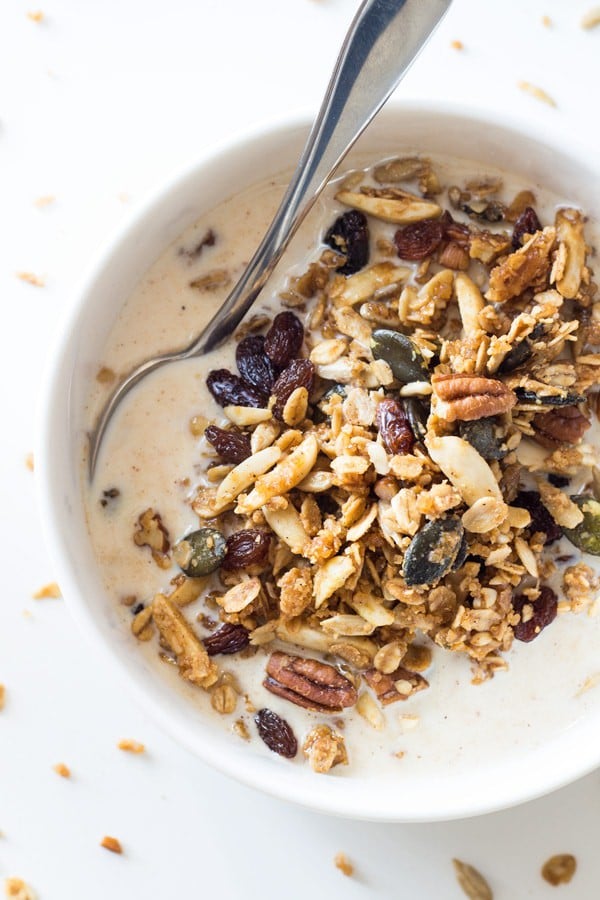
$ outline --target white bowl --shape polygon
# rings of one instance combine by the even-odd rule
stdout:
[[[44,392],[36,467],[44,526],[57,577],[72,614],[107,661],[165,730],[212,766],[256,788],[323,811],[360,818],[390,821],[427,821],[479,814],[531,799],[579,777],[600,764],[600,699],[593,690],[575,702],[581,704],[553,728],[536,736],[527,731],[526,707],[511,700],[530,685],[526,653],[535,652],[541,680],[535,722],[543,720],[544,688],[544,666],[553,667],[561,654],[576,653],[590,623],[580,620],[562,644],[546,640],[520,649],[516,675],[498,675],[493,687],[479,686],[483,715],[490,709],[489,744],[492,748],[501,728],[515,731],[510,752],[491,758],[484,751],[476,764],[465,767],[441,760],[439,768],[420,773],[415,765],[407,778],[399,761],[396,775],[315,776],[308,766],[288,765],[274,755],[260,755],[201,715],[133,645],[134,641],[105,592],[86,528],[80,476],[86,394],[110,328],[135,284],[171,241],[203,213],[237,191],[295,164],[309,125],[296,118],[211,149],[187,171],[175,177],[139,211],[102,252],[81,289],[54,350]],[[543,133],[537,124],[496,122],[491,114],[420,104],[389,105],[360,140],[356,152],[375,158],[414,150],[467,158],[502,167],[556,190],[598,217],[600,206],[597,174],[590,169],[591,156],[558,131]],[[450,706],[447,726],[468,742],[475,723]],[[427,691],[429,704],[435,703],[435,695]],[[490,713],[502,705],[502,717]]]

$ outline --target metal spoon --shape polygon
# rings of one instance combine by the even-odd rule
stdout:
[[[116,389],[105,406],[89,439],[89,475],[93,478],[101,443],[114,412],[125,395],[148,374],[167,363],[201,355],[213,349],[230,336],[255,301],[297,229],[341,161],[393,91],[450,6],[451,0],[364,0],[345,38],[323,101],[294,175],[270,227],[242,276],[223,305],[194,342],[184,349],[148,359],[133,370]]]

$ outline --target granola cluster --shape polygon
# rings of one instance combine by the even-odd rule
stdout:
[[[540,223],[533,194],[525,190],[507,202],[500,179],[492,178],[444,188],[429,159],[413,157],[389,161],[366,173],[352,173],[335,197],[346,208],[323,237],[324,244],[303,274],[290,279],[280,299],[285,312],[248,319],[237,336],[237,374],[225,369],[211,371],[206,385],[223,409],[223,420],[209,424],[197,415],[190,425],[208,459],[205,476],[189,498],[200,527],[173,546],[159,513],[150,508],[139,515],[134,538],[165,569],[175,560],[182,571],[165,591],[134,613],[133,632],[146,641],[157,631],[164,657],[175,661],[183,678],[213,693],[214,708],[234,714],[243,692],[213,657],[265,653],[265,688],[297,706],[331,715],[354,706],[374,727],[383,727],[382,708],[426,688],[432,645],[469,656],[478,682],[507,667],[504,655],[515,639],[531,641],[556,617],[559,597],[547,581],[558,569],[547,548],[565,534],[579,550],[600,553],[600,519],[595,508],[594,449],[582,442],[597,409],[594,394],[600,363],[600,306],[588,266],[583,214],[577,208],[559,208],[552,223]],[[347,761],[343,737],[321,724],[305,738],[302,748],[317,772]],[[560,610],[588,608],[599,583],[591,569],[571,555]],[[260,733],[269,746],[297,751],[278,715],[256,715]],[[202,597],[202,638],[182,608]],[[573,477],[591,487],[571,498]]]

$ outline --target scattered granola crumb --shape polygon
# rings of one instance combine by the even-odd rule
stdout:
[[[129,202],[131,198],[129,194],[125,192],[120,192],[117,196],[117,198],[120,202],[124,204]]]
[[[5,878],[4,888],[5,886],[5,895],[12,900],[36,900],[36,895],[32,888],[27,885],[21,878]]]
[[[543,15],[541,21],[544,27],[551,28],[553,25],[552,19],[547,15]]]
[[[247,726],[244,720],[241,718],[234,722],[232,729],[240,738],[247,741],[250,740],[250,734]]]
[[[38,287],[45,287],[45,280],[39,276],[38,276],[33,273],[24,271],[16,272],[16,277],[21,280],[33,286]]]
[[[54,581],[43,586],[37,591],[32,594],[33,599],[56,599],[62,597],[61,591],[58,584]]]
[[[144,744],[139,742],[132,739],[121,739],[117,745],[118,749],[135,754],[140,754],[144,753],[146,748]]]
[[[54,195],[43,195],[38,198],[34,201],[34,205],[39,208],[44,208],[54,203],[56,199]]]
[[[348,858],[344,853],[338,853],[334,858],[334,864],[345,876],[350,877],[354,874],[354,867]]]
[[[34,456],[31,452],[26,455],[25,460],[25,465],[28,470],[32,472],[34,471]]]
[[[559,854],[551,857],[545,862],[541,870],[542,877],[550,884],[554,886],[569,883],[575,874],[577,864],[576,859],[572,854]]]
[[[519,89],[529,94],[536,99],[547,104],[555,108],[557,104],[551,96],[541,88],[526,81],[519,81],[518,84]]]
[[[458,40],[452,40],[450,46],[454,49],[458,51],[460,51],[464,49],[464,45],[462,41]]]
[[[0,684],[0,710],[4,709],[6,698],[6,690],[4,684]]]
[[[111,369],[107,367],[103,366],[97,371],[96,377],[96,381],[102,384],[110,384],[115,381],[116,376],[115,372]]]
[[[582,18],[580,23],[582,28],[588,30],[593,28],[600,24],[600,7],[596,6],[589,10]]]
[[[486,880],[476,868],[455,858],[453,858],[453,863],[457,880],[465,895],[471,900],[493,900],[492,890]]]
[[[585,679],[574,696],[579,697],[600,684],[600,672],[596,672]]]
[[[30,11],[26,13],[27,18],[31,21],[38,23],[42,22],[44,19],[44,15],[43,11],[39,10],[35,11]]]
[[[53,770],[59,775],[64,778],[71,778],[71,772],[68,766],[62,762],[54,765]]]
[[[100,843],[101,846],[110,851],[117,854],[122,854],[123,850],[120,841],[114,837],[110,836],[105,836]]]

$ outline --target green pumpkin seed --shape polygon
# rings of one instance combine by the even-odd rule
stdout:
[[[563,532],[570,542],[583,551],[596,556],[600,556],[600,502],[589,495],[575,495],[570,498],[577,504],[584,514],[584,519],[579,525],[572,529],[562,528]]]
[[[332,396],[337,395],[343,398],[346,398],[347,386],[343,384],[336,383],[325,392],[320,399],[314,409],[314,413],[313,418],[316,424],[322,423],[328,420],[329,416],[324,412],[323,407]]]
[[[463,547],[464,528],[460,519],[450,516],[446,518],[430,521],[417,532],[406,551],[403,567],[403,576],[407,585],[416,586],[432,584],[452,569]]]
[[[430,381],[430,376],[423,355],[417,346],[405,334],[387,329],[376,329],[372,335],[371,346],[374,358],[383,360],[388,363],[395,378],[404,384],[419,381]]]
[[[198,577],[207,575],[219,568],[225,556],[226,550],[226,540],[222,533],[216,529],[209,527],[205,527],[186,535],[174,548],[174,556],[175,560],[184,573],[191,577]]]
[[[459,435],[476,449],[481,456],[487,460],[502,459],[508,452],[496,435],[496,422],[494,417],[488,417],[477,420],[459,423]]]

